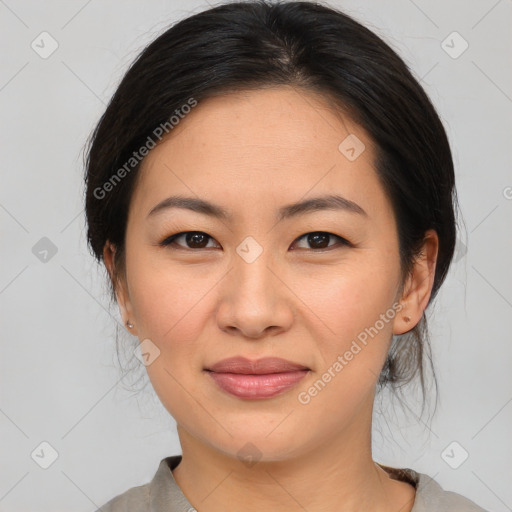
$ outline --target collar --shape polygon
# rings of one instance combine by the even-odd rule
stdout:
[[[190,504],[175,480],[172,472],[182,460],[182,455],[173,455],[161,460],[158,469],[149,485],[149,512],[188,512],[196,512],[195,508]],[[432,496],[441,496],[443,491],[439,484],[433,479],[426,475],[407,468],[395,468],[378,464],[383,469],[394,479],[408,482],[416,488],[416,495],[414,505],[411,512],[423,512],[430,509]],[[428,493],[429,498],[424,497]]]

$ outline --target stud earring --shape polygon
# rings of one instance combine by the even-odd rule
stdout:
[[[131,323],[130,323],[129,319],[126,323],[127,327],[130,329],[131,329],[135,326]]]

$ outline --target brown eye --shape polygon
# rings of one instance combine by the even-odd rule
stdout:
[[[180,248],[187,249],[203,249],[207,248],[208,242],[209,240],[213,240],[213,238],[203,232],[195,231],[189,231],[176,234],[169,237],[162,241],[159,245],[164,246],[168,246],[175,245]],[[180,239],[184,239],[185,245],[176,242]]]
[[[301,236],[297,240],[305,239],[306,243],[310,245],[310,247],[304,247],[302,248],[313,250],[320,249],[329,249],[334,246],[341,245],[351,245],[348,241],[337,235],[331,233],[325,232],[312,232]],[[329,244],[330,239],[334,238],[338,239],[341,242],[337,244]]]

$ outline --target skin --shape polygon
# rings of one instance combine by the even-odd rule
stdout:
[[[184,458],[172,474],[192,505],[199,511],[241,510],[246,511],[411,511],[416,491],[409,483],[394,480],[373,461],[371,451],[371,423],[376,384],[394,334],[406,332],[418,323],[431,295],[439,239],[434,231],[427,231],[423,251],[409,276],[402,280],[395,218],[389,201],[378,180],[374,165],[375,151],[368,134],[348,117],[336,112],[324,98],[303,90],[283,86],[211,98],[200,102],[144,160],[129,211],[126,238],[126,270],[116,283],[117,297],[123,318],[135,325],[129,332],[156,345],[161,353],[146,369],[159,399],[176,421]],[[305,365],[311,370],[297,386],[276,397],[260,400],[245,400],[226,394],[202,369],[218,360],[238,355],[254,359],[273,355]],[[380,315],[399,303],[402,308],[326,386],[306,404],[299,403],[298,394],[309,389],[365,329],[375,324]],[[341,210],[323,210],[276,222],[278,208],[297,201],[334,192],[356,203],[366,211],[368,217]],[[184,209],[171,208],[149,218],[148,211],[171,194],[199,197],[221,205],[233,215],[232,221],[223,221]],[[357,159],[351,162],[337,148],[348,134],[355,134],[367,147]],[[168,236],[186,231],[200,231],[208,235],[200,249],[180,237],[172,248],[157,245]],[[246,262],[235,250],[247,236],[252,236],[264,250],[253,263]],[[354,246],[345,245],[335,236],[326,239],[327,249],[315,248],[304,235],[319,230],[349,240]],[[236,454],[250,441],[261,452],[255,465],[245,464]],[[105,265],[114,279],[114,246],[107,242],[104,252]]]

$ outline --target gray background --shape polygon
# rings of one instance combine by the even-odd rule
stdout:
[[[102,269],[97,266],[86,248],[82,199],[82,148],[122,75],[139,51],[172,22],[209,6],[202,1],[31,1],[0,0],[1,67],[0,78],[0,103],[2,123],[2,175],[0,193],[1,250],[0,281],[1,348],[0,367],[0,511],[91,511],[130,487],[149,481],[164,456],[181,453],[173,422],[148,385],[144,367],[133,365],[124,377],[115,354],[116,308],[110,306]],[[512,243],[511,106],[511,0],[443,1],[330,1],[361,20],[387,40],[409,64],[439,109],[452,143],[463,219],[455,262],[431,313],[431,334],[441,400],[434,420],[390,408],[383,394],[385,416],[375,413],[374,456],[378,462],[425,472],[449,489],[461,493],[494,512],[512,510],[512,388],[511,383]],[[51,49],[52,40],[42,32],[47,31],[59,46],[54,53],[44,59],[40,53]],[[137,340],[123,334],[119,340],[131,350]],[[59,455],[46,470],[39,466],[52,462],[52,449]]]

